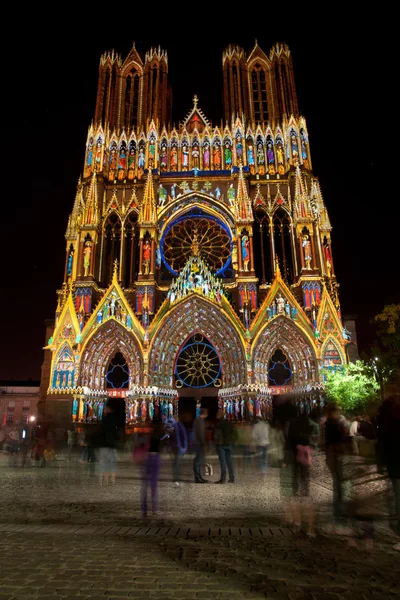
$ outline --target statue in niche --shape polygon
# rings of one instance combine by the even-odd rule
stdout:
[[[329,245],[327,242],[325,245],[324,243],[324,251],[326,267],[328,277],[331,277],[332,273],[332,263],[330,250]]]
[[[226,141],[225,146],[224,152],[225,166],[226,166],[230,168],[232,165],[232,149],[228,141],[227,143]]]
[[[143,249],[143,265],[144,275],[148,275],[150,271],[151,251],[151,245],[149,239],[147,239],[144,244]]]
[[[141,413],[141,421],[144,422],[146,421],[147,415],[147,405],[145,399],[143,399],[141,403],[140,411]]]
[[[253,147],[251,144],[248,148],[247,153],[247,158],[248,164],[250,167],[255,165],[254,157]]]
[[[161,183],[159,186],[158,193],[159,203],[158,203],[160,207],[163,207],[167,198],[167,192],[165,188],[164,188]]]
[[[238,268],[238,254],[237,243],[235,239],[232,243],[232,254],[231,256],[233,269],[236,271]]]
[[[83,255],[84,276],[88,276],[89,274],[90,267],[91,261],[92,244],[90,241],[86,241],[84,246]]]
[[[96,147],[96,153],[95,157],[96,169],[97,172],[101,170],[101,165],[102,145],[102,141],[101,137],[100,137],[97,142]]]
[[[195,144],[192,149],[192,165],[194,169],[199,169],[200,165],[200,153],[199,146],[196,144]]]
[[[171,171],[177,171],[178,161],[178,152],[176,146],[172,146],[171,151],[171,156],[170,163]]]
[[[236,139],[236,154],[238,162],[239,162],[242,160],[243,156],[243,147],[242,138],[239,134]]]
[[[207,142],[204,143],[203,158],[203,167],[205,170],[209,170],[210,168],[210,144]]]
[[[213,152],[213,165],[215,170],[219,170],[221,167],[221,150],[220,146],[216,144],[214,147]]]
[[[299,163],[299,156],[298,149],[297,138],[294,132],[292,132],[291,135],[291,149],[293,165],[297,166]]]
[[[155,162],[155,144],[154,140],[151,140],[149,146],[149,153],[148,158],[149,156],[148,165],[149,163],[149,168],[154,168]]]
[[[117,150],[116,145],[112,144],[110,151],[109,164],[109,180],[113,180],[115,178],[115,174],[117,167]]]
[[[245,272],[249,271],[250,251],[250,244],[249,239],[247,235],[243,235],[241,240],[242,254],[243,268]]]
[[[126,149],[124,144],[121,144],[118,162],[118,179],[122,180],[123,179],[125,178],[126,170]]]
[[[304,234],[302,238],[302,244],[303,252],[305,267],[307,270],[311,269],[311,262],[312,258],[311,249],[311,244],[309,234]]]
[[[285,312],[285,300],[280,293],[276,299],[277,313],[280,314],[284,314]]]
[[[188,147],[189,146],[185,145],[182,147],[181,158],[181,167],[182,171],[186,171],[188,170],[189,162],[189,154]]]
[[[267,145],[267,154],[268,170],[269,174],[274,175],[275,173],[275,157],[274,152],[273,145],[272,141],[269,141]]]
[[[93,138],[90,138],[88,146],[87,157],[87,163],[86,161],[87,167],[87,175],[91,173],[93,164]]]
[[[229,186],[227,193],[227,197],[230,205],[230,207],[234,207],[235,203],[235,198],[236,194],[233,183],[232,182]]]
[[[161,171],[165,171],[167,170],[168,162],[168,156],[167,145],[163,144],[161,148],[160,159],[160,165]]]
[[[67,266],[67,275],[71,276],[72,275],[73,261],[73,256],[74,252],[73,248],[72,248],[69,253],[68,257]]]
[[[258,165],[263,165],[265,161],[264,156],[264,151],[263,146],[261,142],[260,141],[257,145],[257,161]]]
[[[145,156],[143,148],[142,147],[139,149],[138,162],[138,168],[142,170],[144,169],[145,165]]]
[[[135,149],[132,144],[129,150],[128,159],[128,179],[132,179],[134,178],[135,158]]]

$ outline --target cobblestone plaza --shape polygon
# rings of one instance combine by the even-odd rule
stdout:
[[[330,523],[332,494],[322,458],[318,459],[311,488],[312,500],[318,505],[318,536],[311,540],[301,531],[282,526],[278,469],[270,468],[267,476],[262,478],[252,468],[244,473],[237,460],[237,483],[232,486],[194,486],[191,482],[191,459],[184,460],[184,483],[178,488],[172,486],[170,460],[164,457],[160,483],[160,514],[146,521],[141,520],[139,507],[140,471],[126,459],[119,462],[116,486],[100,487],[95,467],[59,459],[47,468],[21,467],[2,456],[0,500],[1,505],[0,530],[1,576],[0,599],[35,598],[184,598],[325,598],[394,598],[399,596],[398,582],[400,569],[399,555],[393,549],[394,539],[387,524],[385,497],[386,481],[377,473],[374,466],[362,463],[355,465],[352,493],[362,495],[377,517],[375,548],[370,553],[349,547],[346,537],[330,536],[323,529]],[[218,473],[217,461],[212,459],[212,463]]]

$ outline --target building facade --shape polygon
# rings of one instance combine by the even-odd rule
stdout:
[[[0,403],[1,425],[6,428],[10,428],[16,425],[24,425],[32,421],[35,421],[37,417],[39,397],[39,382],[30,381],[22,382],[18,382],[4,381],[0,383]]]
[[[214,124],[202,111],[196,95],[192,106],[177,128],[172,126],[167,53],[159,48],[140,56],[135,46],[124,60],[115,52],[101,56],[95,118],[89,128],[82,173],[67,226],[65,268],[58,299],[54,328],[49,327],[42,375],[41,396],[46,412],[60,413],[76,422],[95,422],[100,420],[107,397],[125,397],[127,424],[145,423],[158,414],[174,414],[180,406],[218,403],[232,420],[269,414],[272,396],[291,390],[300,394],[306,406],[315,401],[323,385],[323,368],[337,368],[347,362],[346,349],[350,336],[342,322],[331,242],[331,226],[318,179],[314,174],[306,121],[299,112],[290,49],[277,43],[267,55],[257,44],[249,54],[239,47],[230,47],[222,54],[225,122]]]

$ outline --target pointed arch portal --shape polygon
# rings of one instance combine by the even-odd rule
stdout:
[[[88,387],[93,390],[103,390],[107,389],[106,375],[112,359],[118,352],[122,354],[126,362],[130,377],[131,384],[140,384],[142,380],[143,368],[142,354],[138,343],[132,333],[130,333],[120,324],[117,321],[111,320],[99,327],[88,341],[82,355],[80,373],[80,385]]]
[[[288,360],[287,366],[292,370],[292,378],[291,383],[296,386],[318,381],[318,370],[316,357],[313,347],[299,327],[291,320],[283,316],[280,316],[268,323],[255,341],[253,348],[253,373],[254,383],[262,384],[266,386],[271,385],[269,370],[273,361],[275,354],[278,349],[283,351]]]
[[[246,369],[245,352],[240,335],[231,322],[217,305],[200,297],[192,296],[177,304],[175,309],[168,313],[166,321],[159,326],[157,333],[153,339],[149,359],[149,376],[151,385],[162,386],[173,386],[173,374],[175,370],[177,358],[181,350],[187,342],[194,334],[199,333],[207,339],[218,355],[221,367],[220,379],[223,387],[235,386],[246,382]]]

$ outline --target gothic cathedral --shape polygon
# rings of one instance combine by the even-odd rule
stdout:
[[[314,174],[306,120],[299,112],[290,49],[278,43],[266,54],[257,44],[248,55],[241,47],[229,46],[223,53],[224,122],[214,123],[202,112],[200,100],[194,95],[192,106],[177,128],[172,125],[167,53],[158,47],[141,56],[134,46],[125,60],[113,52],[101,56],[95,116],[88,132],[84,162],[67,228],[65,268],[53,325],[49,330],[42,375],[42,400],[47,414],[63,413],[70,423],[94,423],[100,420],[107,397],[124,397],[127,427],[151,421],[155,415],[176,415],[182,402],[193,401],[194,410],[211,398],[233,421],[269,415],[272,396],[290,391],[298,394],[305,407],[311,408],[323,389],[323,368],[334,369],[347,362],[348,333],[342,322],[331,244],[331,227],[318,180]]]

